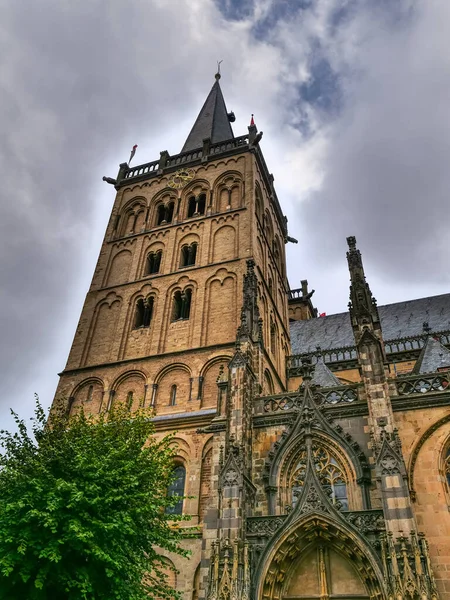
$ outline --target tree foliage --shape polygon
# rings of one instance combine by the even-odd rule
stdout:
[[[153,429],[148,413],[140,411],[131,415],[127,409],[119,406],[107,413],[89,417],[82,411],[69,417],[62,406],[54,408],[48,418],[38,400],[31,434],[23,421],[13,412],[18,431],[14,433],[0,431],[0,443],[4,451],[0,456],[0,598],[36,600],[114,599],[133,600],[176,597],[176,593],[167,585],[167,567],[160,553],[160,548],[182,555],[188,554],[180,547],[181,534],[172,523],[184,517],[166,514],[165,509],[178,499],[167,497],[167,489],[172,477],[173,459],[169,436],[159,441],[152,437]]]

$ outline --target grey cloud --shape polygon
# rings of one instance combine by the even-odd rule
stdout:
[[[63,367],[82,301],[100,244],[102,231],[94,229],[97,217],[96,207],[102,174],[115,176],[118,162],[125,160],[132,145],[162,134],[178,118],[181,122],[196,93],[196,86],[188,85],[192,72],[188,68],[204,45],[200,36],[195,40],[181,18],[174,20],[174,10],[163,4],[139,1],[129,5],[99,1],[66,3],[45,1],[33,3],[14,0],[3,9],[0,42],[3,64],[0,73],[0,120],[2,180],[2,201],[0,226],[1,276],[1,376],[0,421],[7,420],[8,408],[32,405],[32,390],[44,393],[43,404],[50,404],[57,369]],[[112,200],[113,190],[101,188],[101,194]],[[137,155],[143,162],[155,157]],[[97,238],[96,245],[89,242],[92,235]],[[44,365],[53,371],[45,376]]]
[[[288,195],[280,197],[290,214],[291,233],[301,238],[290,265],[293,282],[307,275],[315,288],[326,287],[325,261],[330,269],[343,262],[343,237],[355,233],[388,281],[398,277],[425,282],[443,278],[446,208],[448,136],[446,113],[449,91],[444,34],[438,24],[447,18],[445,2],[428,9],[420,18],[394,22],[384,29],[366,11],[353,12],[358,3],[348,1],[348,10],[336,19],[337,2],[301,2],[302,18],[296,23],[291,1],[286,11],[270,16],[271,28],[264,38],[270,1],[245,3],[266,20],[263,27],[226,20],[212,0],[170,3],[159,0],[138,0],[130,4],[97,0],[74,2],[7,0],[0,27],[0,118],[2,186],[0,225],[0,261],[1,369],[0,422],[5,420],[10,405],[29,411],[35,389],[49,405],[56,381],[55,372],[63,367],[99,249],[114,191],[100,181],[103,174],[113,176],[134,143],[140,144],[135,163],[155,159],[159,150],[179,151],[211,83],[216,60],[224,58],[226,104],[237,113],[236,134],[245,133],[246,113],[257,112],[258,127],[265,130],[263,148],[279,190],[286,156],[325,133],[327,140],[323,187],[300,204]],[[314,74],[313,64],[329,64],[329,81],[320,81],[320,69],[307,103],[298,92],[302,85],[312,85],[307,68]],[[292,134],[290,124],[293,113],[309,120],[308,139]],[[329,110],[335,79],[342,98],[338,116]],[[329,29],[321,26],[318,15],[325,5],[330,6]],[[313,101],[325,88],[327,111]],[[311,42],[320,37],[320,55],[311,55]],[[357,48],[347,47],[345,40],[356,38],[361,42]],[[347,296],[347,281],[342,280],[342,297]]]
[[[384,276],[386,283],[419,281],[423,284],[450,282],[448,263],[450,248],[447,219],[450,172],[448,165],[450,126],[447,118],[450,95],[450,64],[447,57],[447,32],[437,24],[449,21],[449,8],[444,4],[420,3],[412,18],[409,11],[405,21],[386,24],[386,14],[365,14],[360,20],[356,19],[342,35],[357,35],[363,40],[351,64],[346,63],[346,105],[331,129],[327,151],[324,157],[324,181],[319,190],[311,194],[298,209],[309,241],[320,239],[320,244],[315,243],[316,264],[328,264],[341,255],[342,239],[349,234],[354,234],[361,239],[375,269]],[[348,78],[348,71],[353,66],[353,77]]]

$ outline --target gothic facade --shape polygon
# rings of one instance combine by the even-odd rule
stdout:
[[[350,305],[347,313],[318,317],[306,280],[299,289],[289,290],[284,245],[292,240],[259,144],[262,136],[252,121],[247,134],[236,138],[232,132],[233,113],[227,113],[218,76],[179,155],[161,152],[160,159],[135,167],[123,162],[116,179],[104,178],[117,192],[96,268],[56,396],[68,398],[70,411],[82,405],[90,414],[109,409],[115,402],[126,402],[131,410],[140,404],[153,409],[157,436],[175,432],[175,481],[168,493],[188,496],[172,509],[192,516],[183,529],[191,559],[167,556],[179,572],[170,579],[187,600],[223,600],[396,599],[450,599],[450,294],[378,307],[369,287],[355,238],[349,237]]]

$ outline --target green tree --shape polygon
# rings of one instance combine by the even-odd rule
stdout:
[[[91,418],[81,411],[69,417],[61,404],[52,410],[48,419],[38,399],[31,434],[23,420],[13,413],[18,429],[16,433],[0,431],[0,445],[4,448],[0,458],[0,598],[7,600],[95,600],[99,599],[142,600],[177,597],[177,593],[168,586],[164,561],[160,554],[160,549],[187,556],[180,546],[181,534],[172,523],[184,518],[165,511],[177,501],[177,497],[168,498],[166,492],[172,476],[173,458],[169,436],[158,442],[152,437],[153,429],[148,413],[141,411],[131,414],[125,407],[118,407],[107,413]]]

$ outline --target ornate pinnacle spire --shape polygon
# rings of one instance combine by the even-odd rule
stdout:
[[[349,249],[347,253],[347,258],[350,274],[351,285],[350,286],[350,298],[349,309],[353,327],[372,325],[373,329],[380,329],[380,322],[375,298],[373,297],[369,286],[366,280],[360,251],[356,247],[356,238],[352,236],[347,238]]]
[[[244,276],[243,293],[243,304],[241,312],[241,322],[237,334],[237,343],[246,339],[256,342],[262,342],[262,323],[257,302],[257,278],[255,272],[255,263],[252,258],[247,261],[247,272]]]

